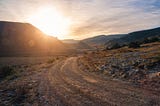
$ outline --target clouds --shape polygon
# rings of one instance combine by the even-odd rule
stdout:
[[[25,17],[31,13],[31,11],[35,10],[37,9],[33,9],[32,4],[33,3],[35,3],[30,1],[32,0],[28,0],[28,2],[25,2],[25,0],[22,0],[17,2],[14,0],[1,0],[0,3],[0,12],[1,14],[0,19],[2,20],[17,21],[25,21]],[[33,7],[36,8],[36,6]]]
[[[4,19],[20,21],[25,21],[25,18],[31,14],[32,14],[38,10],[38,8],[49,5],[55,7],[67,17],[71,18],[72,22],[73,21],[70,32],[66,38],[68,37],[72,37],[80,39],[85,37],[92,36],[99,34],[120,33],[126,33],[137,30],[149,28],[156,27],[160,26],[160,1],[158,0],[22,0],[17,2],[17,0],[1,0],[0,3],[0,14],[1,12],[0,19],[2,20]]]
[[[87,16],[81,24],[77,26],[73,27],[72,32],[73,30],[72,35],[77,35],[86,37],[85,36],[86,34],[92,36],[93,34],[97,34],[116,33],[128,33],[128,32],[137,30],[149,28],[156,27],[160,25],[160,19],[159,21],[160,15],[160,8],[158,4],[156,4],[160,2],[157,0],[153,0],[149,1],[149,2],[145,0],[141,0],[141,2],[138,1],[140,0],[114,0],[116,1],[110,0],[104,0],[100,1],[98,0],[94,0],[88,5],[89,7],[84,6],[84,7],[87,11],[86,12],[88,13],[83,12],[82,14]]]

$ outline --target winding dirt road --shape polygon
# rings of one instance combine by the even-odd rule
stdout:
[[[39,83],[37,92],[38,92],[39,101],[38,105],[41,106],[145,106],[160,105],[160,99],[159,94],[149,91],[144,90],[140,88],[134,86],[128,83],[116,80],[107,79],[89,72],[86,72],[80,69],[80,66],[78,66],[78,57],[72,57],[65,60],[56,62],[55,64],[39,75],[38,76]]]

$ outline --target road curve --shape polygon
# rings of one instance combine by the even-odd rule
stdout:
[[[89,72],[85,72],[85,71],[80,69],[80,66],[78,66],[78,57],[71,57],[71,58],[64,59],[66,60],[56,62],[55,64],[42,73],[39,77],[39,84],[37,92],[38,92],[39,100],[38,105],[41,106],[143,106],[160,105],[160,99],[159,95],[142,89],[131,85],[131,84],[124,82],[115,80],[107,79]]]

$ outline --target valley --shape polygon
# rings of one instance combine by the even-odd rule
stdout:
[[[0,106],[76,106],[130,106],[160,106],[160,36],[159,38],[160,29],[158,28],[134,32],[128,34],[102,35],[81,40],[74,40],[70,39],[66,40],[60,40],[55,37],[47,35],[42,32],[30,24],[25,23],[9,22],[0,21],[0,94]]]
[[[153,73],[157,73],[160,71],[159,64],[159,60],[150,61],[146,61],[145,58],[150,58],[154,59],[154,57],[158,56],[160,52],[160,42],[144,45],[138,49],[134,49],[124,48],[108,51],[89,52],[85,54],[77,56],[67,56],[43,57],[32,57],[32,61],[29,63],[25,63],[28,58],[21,57],[11,58],[12,61],[14,59],[14,64],[7,66],[1,66],[1,70],[6,71],[10,70],[16,73],[11,74],[0,80],[0,105],[5,105],[7,106],[12,105],[25,106],[29,105],[36,106],[75,106],[89,106],[87,105],[95,106],[99,105],[101,106],[116,105],[120,105],[127,106],[131,104],[134,106],[140,105],[143,106],[148,106],[152,105],[156,106],[160,105],[159,84],[159,75]],[[154,69],[154,72],[143,72],[148,70],[141,70],[141,63],[134,67],[134,63],[142,61],[146,67],[152,63],[150,62],[156,62],[157,66],[149,66],[148,71]],[[135,67],[139,66],[138,71],[133,72]],[[3,62],[9,60],[9,56],[7,59],[3,58]],[[129,67],[133,67],[134,68],[125,72]],[[132,72],[132,75],[129,76],[128,72]],[[148,77],[148,75],[153,75],[152,77]],[[22,61],[19,64],[18,61]],[[144,60],[138,59],[143,58]],[[108,61],[110,63],[105,63]],[[8,67],[10,68],[3,68]]]

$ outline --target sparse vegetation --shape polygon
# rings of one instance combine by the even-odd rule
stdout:
[[[160,54],[156,56],[155,59],[159,62],[160,62]]]
[[[117,43],[115,43],[111,46],[106,48],[108,50],[117,49],[123,47],[121,46]]]
[[[46,62],[49,64],[53,63],[56,59],[54,58],[50,59]]]
[[[129,48],[125,47],[117,49],[105,51],[91,51],[78,57],[58,56],[49,57],[41,59],[37,58],[37,56],[35,60],[42,60],[40,61],[31,61],[35,58],[30,59],[18,58],[11,59],[15,61],[13,62],[18,62],[23,60],[25,65],[18,64],[18,65],[11,66],[4,68],[8,73],[16,71],[16,75],[18,74],[17,78],[13,80],[8,79],[0,81],[0,105],[36,105],[46,105],[59,102],[59,100],[65,101],[63,103],[69,105],[73,103],[72,101],[66,101],[69,100],[63,97],[67,95],[73,100],[76,98],[78,101],[78,103],[83,103],[83,99],[79,102],[79,99],[74,95],[67,90],[68,86],[73,92],[81,94],[86,98],[91,97],[91,102],[93,101],[97,103],[101,102],[101,98],[108,94],[108,92],[117,94],[117,90],[121,90],[118,92],[123,93],[123,92],[128,96],[131,92],[125,89],[127,88],[132,89],[132,91],[136,97],[130,98],[131,103],[137,96],[141,97],[144,100],[146,100],[144,96],[148,96],[150,94],[143,95],[143,93],[138,93],[144,90],[138,87],[132,86],[132,84],[142,85],[142,87],[147,87],[146,91],[150,89],[155,92],[159,91],[159,74],[157,70],[160,69],[159,65],[156,60],[160,60],[160,55],[158,55],[160,46],[158,42],[155,43],[142,45],[142,47],[137,49]],[[118,98],[122,98],[125,96],[120,94]],[[5,74],[10,76],[15,75],[15,73],[11,74]],[[98,99],[99,100],[95,101],[95,93]],[[26,60],[31,62],[26,65]],[[154,99],[158,101],[157,97],[153,96]],[[125,81],[132,82],[126,84]],[[87,83],[88,86],[82,86]],[[129,101],[124,98],[123,101]],[[9,58],[5,59],[10,62]],[[115,81],[111,80],[113,79],[118,79]],[[116,98],[116,96],[112,96],[112,98]],[[54,102],[53,98],[57,98]],[[88,87],[92,87],[89,90]],[[91,91],[93,93],[87,93]],[[123,80],[123,82],[118,80]],[[106,89],[108,91],[106,94]],[[103,87],[103,89],[99,88]],[[98,91],[101,90],[101,92]],[[120,100],[116,99],[118,101]]]
[[[131,48],[139,48],[140,46],[141,45],[137,42],[133,42],[129,43],[128,47]]]
[[[15,74],[14,68],[11,66],[4,66],[0,68],[0,79],[3,79],[7,77],[8,76]]]
[[[160,37],[156,36],[155,37],[151,37],[144,39],[145,40],[141,43],[149,43],[156,42],[160,41]]]
[[[152,82],[153,85],[157,86],[157,82],[159,81],[152,81],[149,79],[154,76],[156,77],[159,76],[160,62],[160,43],[156,42],[142,45],[142,48],[139,48],[140,46],[138,42],[133,42],[128,46],[131,48],[124,47],[116,50],[106,51],[101,51],[97,53],[93,53],[87,54],[80,60],[83,61],[85,67],[87,63],[87,67],[91,67],[88,70],[92,72],[99,72],[104,74],[108,76],[109,77],[130,81],[136,84],[146,84],[142,83],[144,81],[143,80]],[[153,89],[151,85],[150,84],[150,88],[148,84],[148,88]],[[155,88],[156,90],[160,90],[160,89]],[[160,78],[155,78],[156,80]],[[136,48],[138,49],[133,49]],[[95,66],[96,64],[96,68]]]

